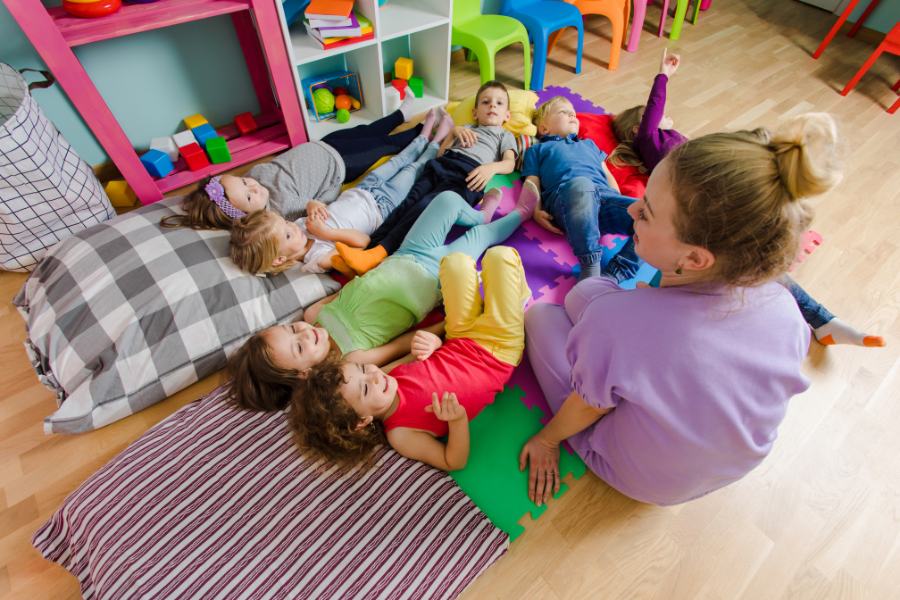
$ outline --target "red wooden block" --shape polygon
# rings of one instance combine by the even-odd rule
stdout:
[[[242,135],[246,135],[258,131],[258,126],[250,112],[246,112],[238,115],[234,118],[234,123]]]
[[[405,90],[408,85],[407,80],[399,79],[395,79],[391,81],[393,87],[397,89],[400,92],[401,100],[405,99]]]
[[[204,152],[197,143],[192,143],[179,149],[181,153],[191,171],[196,171],[208,166],[210,164]]]

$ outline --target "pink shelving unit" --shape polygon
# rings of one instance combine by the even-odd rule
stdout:
[[[220,172],[307,141],[299,102],[274,0],[161,0],[147,4],[123,4],[119,11],[106,17],[87,19],[70,16],[62,7],[47,8],[38,0],[3,0],[6,5],[103,147],[144,204],[162,200],[163,193],[198,180],[211,173]],[[154,179],[143,167],[136,152],[86,72],[71,50],[75,46],[225,14],[230,14],[246,61],[262,113],[257,119],[260,129],[251,135],[241,137],[234,126],[218,128],[219,135],[228,139],[233,160],[228,163],[216,164],[199,171],[189,171],[181,158],[175,165],[175,171],[162,179]]]

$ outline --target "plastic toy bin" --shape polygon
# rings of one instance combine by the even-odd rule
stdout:
[[[318,113],[312,95],[315,87],[324,84],[333,88],[342,87],[347,89],[351,97],[359,101],[360,105],[358,108],[350,108],[349,112],[355,112],[363,108],[364,104],[361,88],[357,74],[344,70],[340,70],[317,76],[308,77],[301,80],[301,87],[310,117],[319,122],[335,118],[338,111],[331,111],[327,113]]]

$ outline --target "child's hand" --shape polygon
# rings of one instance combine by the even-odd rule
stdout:
[[[462,146],[465,147],[471,147],[477,142],[478,136],[477,132],[476,132],[471,129],[460,126],[456,126],[452,130]]]
[[[554,219],[548,212],[541,210],[536,210],[533,216],[533,220],[546,230],[559,235],[563,235],[564,232],[553,225]]]
[[[416,332],[411,344],[411,352],[419,361],[423,361],[429,358],[442,344],[440,337],[428,331],[420,330]]]
[[[495,174],[494,168],[490,165],[481,165],[469,173],[466,179],[468,189],[475,191],[482,191]]]
[[[680,55],[674,54],[671,56],[667,57],[667,49],[664,49],[664,53],[661,61],[659,73],[670,77],[675,73],[680,63]]]
[[[305,225],[309,233],[321,238],[325,238],[331,229],[327,224],[324,217],[320,211],[308,217]]]
[[[426,412],[432,412],[440,420],[448,422],[452,422],[467,419],[467,414],[465,408],[459,404],[456,395],[452,393],[445,392],[441,402],[439,402],[437,394],[433,392],[432,405],[425,407]]]
[[[329,215],[326,205],[318,201],[312,200],[307,203],[306,209],[307,211],[307,216],[311,218],[318,215],[321,215],[322,220],[327,219]]]

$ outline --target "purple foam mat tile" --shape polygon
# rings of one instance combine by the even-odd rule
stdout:
[[[549,86],[542,90],[537,92],[538,98],[537,106],[549,99],[556,96],[562,96],[568,99],[577,113],[610,114],[602,108],[583,98],[578,94],[565,87],[557,86]]]
[[[521,361],[506,386],[513,388],[518,385],[525,394],[520,400],[531,410],[536,406],[546,415],[540,419],[542,424],[547,425],[554,414],[551,410],[533,371],[526,350]],[[565,439],[561,444],[569,454],[576,454],[573,449]]]

